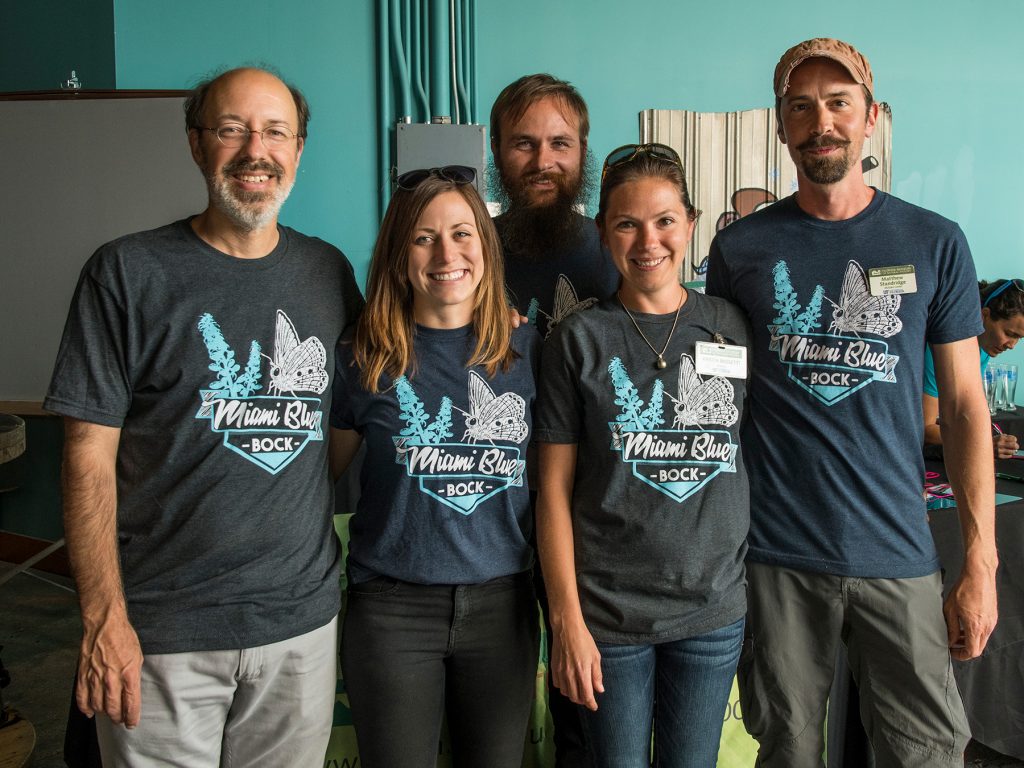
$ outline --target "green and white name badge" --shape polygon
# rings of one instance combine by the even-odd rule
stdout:
[[[697,341],[695,345],[695,369],[698,374],[743,379],[747,378],[747,347],[701,341]]]
[[[911,265],[899,265],[895,266],[869,268],[867,272],[870,294],[874,296],[882,296],[917,293],[915,267]]]

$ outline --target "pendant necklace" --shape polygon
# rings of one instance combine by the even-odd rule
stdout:
[[[660,370],[664,369],[668,366],[664,356],[670,343],[677,325],[679,315],[685,296],[685,291],[683,291],[680,298],[669,334],[660,353],[650,342],[640,327],[630,311],[626,307],[618,293],[616,293],[617,299],[641,337],[647,345],[656,356],[654,364],[654,368]]]

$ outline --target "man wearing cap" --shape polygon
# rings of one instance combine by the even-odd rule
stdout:
[[[962,766],[968,731],[949,660],[979,656],[996,622],[993,467],[986,406],[978,373],[979,312],[974,269],[965,237],[956,224],[864,184],[861,163],[862,144],[874,129],[877,115],[870,64],[854,47],[835,39],[813,39],[785,52],[774,73],[779,136],[797,166],[798,192],[763,211],[741,219],[716,235],[710,254],[706,292],[736,301],[750,316],[754,332],[750,416],[742,437],[750,474],[752,508],[748,558],[748,626],[739,674],[745,725],[759,743],[759,767],[800,768],[822,766],[826,706],[839,644],[843,642],[860,691],[862,716],[879,766]],[[925,343],[932,346],[941,396],[940,408],[949,477],[956,494],[966,553],[963,570],[943,607],[938,563],[923,500],[921,384]]]

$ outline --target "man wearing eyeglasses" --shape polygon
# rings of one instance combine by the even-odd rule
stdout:
[[[301,93],[265,70],[235,69],[200,85],[186,101],[186,125],[192,156],[206,179],[210,203],[202,213],[155,230],[130,235],[101,247],[82,270],[45,406],[65,417],[64,495],[66,539],[80,595],[83,631],[76,688],[77,706],[96,720],[104,766],[319,765],[327,748],[335,696],[336,616],[339,609],[339,546],[334,534],[323,417],[329,410],[335,341],[363,305],[349,263],[337,249],[277,223],[304,150],[309,109]]]
[[[813,39],[792,47],[780,59],[774,76],[779,136],[797,167],[797,193],[728,227],[712,242],[706,292],[736,301],[749,314],[754,332],[750,416],[742,435],[751,486],[751,526],[748,556],[748,624],[739,675],[744,721],[759,743],[759,767],[808,768],[822,766],[825,712],[837,651],[842,641],[860,690],[862,714],[878,766],[962,766],[968,727],[949,661],[980,655],[996,623],[993,465],[988,416],[979,376],[977,335],[982,331],[973,263],[964,235],[957,224],[865,185],[861,163],[863,143],[873,132],[878,112],[868,60],[851,45],[834,39]],[[921,381],[925,343],[934,351],[949,477],[956,494],[966,551],[963,571],[943,606],[939,565],[923,502]]]

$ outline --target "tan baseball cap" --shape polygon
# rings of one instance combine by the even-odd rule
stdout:
[[[869,61],[850,44],[833,38],[814,38],[800,43],[792,47],[783,54],[776,67],[774,75],[774,90],[777,97],[782,98],[789,86],[789,80],[793,70],[807,59],[813,57],[820,57],[832,59],[844,67],[856,82],[865,86],[873,98],[873,79]]]

